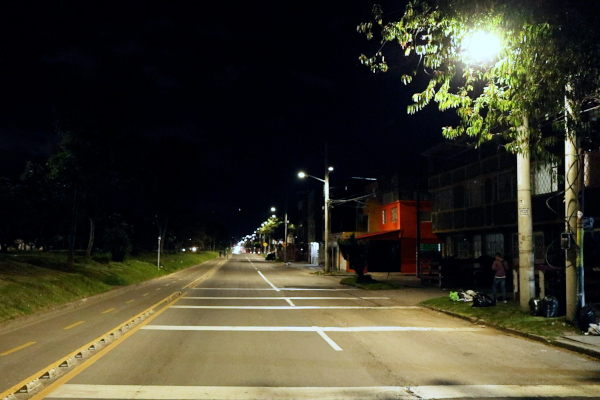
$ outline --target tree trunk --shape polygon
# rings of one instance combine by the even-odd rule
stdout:
[[[74,268],[74,250],[76,238],[76,227],[77,205],[77,191],[78,190],[74,189],[73,205],[72,212],[71,231],[69,237],[68,244],[69,248],[69,252],[67,264],[68,269],[71,270]]]
[[[91,255],[93,247],[95,235],[95,220],[91,218],[89,218],[90,224],[90,232],[87,249],[86,253],[86,257],[90,259]]]
[[[159,236],[161,237],[160,246],[160,252],[163,253],[164,251],[164,244],[166,240],[167,231],[168,225],[168,218],[165,218],[164,226],[163,224],[162,227],[160,223],[157,218],[157,220],[159,231]]]

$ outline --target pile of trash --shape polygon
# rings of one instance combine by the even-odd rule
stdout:
[[[598,324],[590,323],[587,332],[584,333],[587,335],[589,335],[600,336],[600,327]]]
[[[462,291],[463,290],[455,292],[451,291],[449,295],[450,300],[455,301],[473,302],[472,307],[486,307],[495,306],[495,302],[491,297],[486,294],[476,292],[472,290]]]

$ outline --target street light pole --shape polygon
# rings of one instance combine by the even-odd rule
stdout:
[[[303,172],[298,172],[298,177],[301,178],[310,177],[324,183],[324,243],[325,247],[324,262],[325,262],[324,269],[325,272],[330,272],[329,261],[328,247],[329,231],[329,208],[330,204],[329,191],[329,173],[334,170],[332,166],[326,168],[325,175],[325,179],[321,179]]]
[[[287,263],[288,240],[287,235],[288,223],[288,219],[287,210],[285,213],[284,219],[285,217],[284,234],[284,263]]]
[[[157,267],[158,271],[160,268],[160,260],[161,236],[158,236],[158,252]]]
[[[328,167],[326,170],[324,184],[324,196],[325,202],[324,207],[324,242],[325,248],[324,263],[325,261],[324,270],[326,273],[330,273],[329,256],[329,249],[328,245],[329,237],[329,207],[330,203],[329,192],[329,174],[333,167]]]

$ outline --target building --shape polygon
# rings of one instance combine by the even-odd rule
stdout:
[[[477,282],[478,272],[486,276],[488,260],[497,252],[503,254],[513,267],[518,271],[517,200],[516,156],[506,152],[499,142],[495,141],[476,148],[459,141],[439,144],[424,153],[430,163],[429,189],[433,197],[432,218],[432,230],[442,241],[442,254],[448,273],[461,271],[460,282],[462,288],[467,284],[491,285],[491,277]],[[564,167],[557,162],[533,163],[531,169],[534,260],[537,279],[537,296],[552,293],[561,297],[564,292],[564,251],[561,247],[561,235],[565,230],[564,189]],[[600,216],[600,152],[581,151],[582,167],[580,177],[580,207],[586,217],[585,250],[586,270],[590,271],[588,282],[592,280],[595,266],[600,266],[597,245],[599,232],[592,222]]]

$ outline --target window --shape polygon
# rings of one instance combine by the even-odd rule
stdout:
[[[391,221],[392,223],[396,223],[397,221],[397,207],[394,207],[390,209],[391,215]]]
[[[434,202],[436,211],[441,211],[448,210],[452,209],[453,203],[452,204],[453,194],[452,189],[444,189],[436,192]]]
[[[533,241],[534,263],[539,264],[546,263],[546,253],[547,249],[545,244],[543,232],[533,232]],[[515,262],[518,262],[519,254],[519,246],[518,233],[513,233],[513,258]]]
[[[502,201],[505,200],[510,200],[516,198],[516,190],[514,182],[515,174],[512,170],[511,172],[504,173],[498,176],[498,200]]]
[[[473,238],[473,253],[474,258],[477,258],[481,256],[482,255],[481,240],[481,235],[474,235]]]
[[[503,234],[499,233],[494,234],[490,234],[486,235],[486,242],[485,240],[486,247],[485,251],[486,255],[493,256],[497,253],[504,255],[504,239]]]
[[[470,248],[468,239],[464,236],[462,235],[458,235],[454,237],[454,239],[456,247],[455,255],[459,258],[469,258],[470,256]]]
[[[420,222],[432,222],[432,212],[430,211],[420,211],[419,214],[419,218]]]
[[[443,257],[450,257],[454,256],[454,252],[452,238],[449,234],[445,239],[445,244],[443,250]]]
[[[532,168],[531,176],[532,186],[532,195],[538,195],[550,193],[558,191],[558,167],[557,163],[547,163],[542,165],[539,164]]]
[[[481,181],[474,180],[469,182],[466,186],[466,202],[465,207],[477,207],[482,205],[482,189]]]
[[[534,238],[533,236],[534,244],[533,242],[534,248],[534,259],[536,263],[545,263],[546,257],[546,247],[544,241],[544,236],[542,232],[534,233]]]
[[[387,210],[383,209],[385,210],[382,210],[382,224],[387,224]]]

